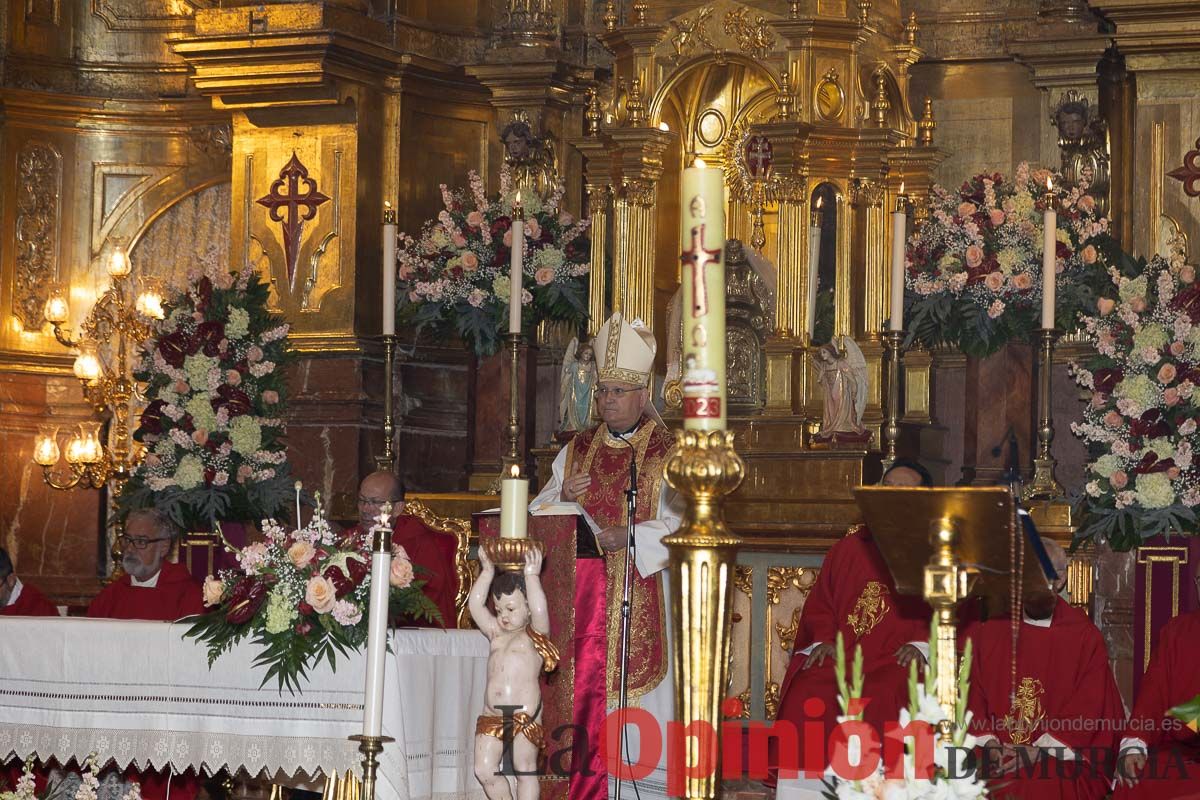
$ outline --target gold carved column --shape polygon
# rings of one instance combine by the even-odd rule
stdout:
[[[590,225],[589,317],[588,330],[589,335],[594,335],[607,318],[606,298],[608,287],[607,263],[610,224],[612,219],[612,159],[609,146],[603,135],[598,133],[573,139],[569,143],[585,157],[584,176],[584,189]]]
[[[673,133],[655,128],[618,128],[607,132],[619,152],[620,182],[614,197],[612,306],[614,312],[620,312],[628,320],[640,319],[652,330],[654,322],[654,278],[657,183],[662,174],[664,156],[675,137]]]

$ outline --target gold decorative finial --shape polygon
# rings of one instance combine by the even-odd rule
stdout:
[[[800,15],[800,10],[801,4],[800,0],[789,0],[789,17],[792,19],[797,19]]]
[[[910,15],[904,30],[906,42],[910,46],[916,46],[916,37],[919,30],[919,25],[917,19],[917,15],[914,10]]]
[[[793,118],[793,107],[795,99],[791,89],[791,84],[789,71],[785,68],[780,75],[780,87],[778,92],[776,101],[778,110],[777,119],[781,121],[787,121]]]
[[[876,73],[874,78],[876,91],[874,100],[872,102],[871,107],[874,121],[877,127],[885,127],[887,120],[887,114],[891,107],[886,87],[884,72],[881,70]]]
[[[863,27],[867,26],[869,19],[869,15],[872,8],[872,0],[858,0],[857,4],[859,15],[859,25]]]
[[[920,146],[933,147],[934,131],[936,127],[931,98],[926,97],[924,101],[924,109],[922,117],[918,122],[918,135]]]
[[[637,0],[632,7],[633,13],[634,11],[635,24],[639,26],[646,26],[646,16],[648,5],[644,0]]]
[[[618,21],[618,16],[616,12],[615,3],[613,0],[608,0],[602,20],[606,30],[611,31],[615,29]]]
[[[632,81],[626,103],[627,126],[636,127],[646,124],[646,108],[642,97],[641,82],[640,77],[635,77]]]
[[[591,136],[595,136],[599,134],[603,116],[598,94],[597,89],[594,87],[588,89],[588,100],[585,112],[585,135]]]

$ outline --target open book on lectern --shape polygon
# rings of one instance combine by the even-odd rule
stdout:
[[[558,502],[544,502],[530,507],[529,512],[531,516],[544,516],[567,515],[575,516],[583,523],[577,525],[577,558],[592,558],[602,556],[603,550],[599,544],[597,536],[602,529],[588,512],[579,503],[560,501]]]

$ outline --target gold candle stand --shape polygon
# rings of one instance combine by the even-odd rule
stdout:
[[[382,753],[384,745],[394,741],[393,737],[381,736],[371,736],[360,734],[348,738],[359,743],[359,750],[363,755],[362,800],[374,800],[380,754]]]
[[[1053,356],[1054,347],[1062,331],[1043,328],[1038,331],[1039,340],[1038,359],[1038,401],[1039,415],[1037,456],[1033,459],[1034,473],[1031,481],[1022,493],[1022,499],[1026,501],[1036,499],[1051,500],[1064,497],[1065,493],[1055,476],[1056,461],[1050,452],[1054,434],[1051,395]]]
[[[543,546],[540,541],[529,538],[486,537],[480,539],[480,545],[490,560],[499,571],[521,572],[525,564],[525,556],[527,552],[543,552]]]
[[[502,462],[501,479],[509,476],[509,467],[515,463],[523,474],[525,470],[520,446],[521,428],[519,416],[519,365],[521,333],[509,333],[504,336],[509,356],[509,383],[510,405],[507,429],[508,451]]]
[[[376,468],[381,471],[393,472],[395,467],[395,458],[393,441],[395,433],[394,410],[394,376],[395,350],[397,338],[395,333],[381,336],[384,346],[384,364],[385,370],[384,385],[384,412],[383,425],[384,447],[382,455],[376,456]]]
[[[678,448],[665,467],[667,482],[685,497],[688,504],[679,531],[663,539],[670,556],[671,608],[673,630],[672,655],[675,680],[676,720],[704,722],[715,732],[710,753],[700,754],[698,738],[689,737],[686,742],[686,764],[711,763],[715,769],[701,777],[686,777],[684,797],[690,800],[714,800],[720,785],[719,771],[721,704],[729,676],[733,575],[737,553],[742,541],[725,527],[721,509],[725,496],[736,490],[744,477],[745,465],[733,448],[733,432],[686,430],[676,432]]]
[[[903,367],[903,343],[905,331],[888,330],[882,335],[889,355],[887,390],[887,414],[883,432],[885,441],[884,456],[881,462],[885,473],[897,459],[897,443],[900,433],[899,423],[900,413],[900,379]]]

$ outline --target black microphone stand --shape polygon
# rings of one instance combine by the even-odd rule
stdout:
[[[623,434],[612,434],[627,445],[631,451],[629,488],[625,491],[627,502],[627,543],[624,560],[625,565],[622,595],[619,664],[620,671],[618,717],[619,725],[617,771],[615,793],[615,800],[621,800],[622,787],[621,758],[625,751],[625,733],[627,697],[629,644],[631,612],[632,577],[635,564],[635,549],[636,545],[635,526],[637,503],[637,452]]]

